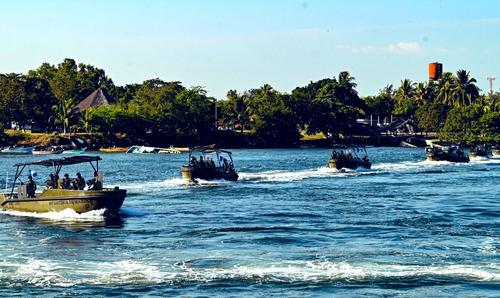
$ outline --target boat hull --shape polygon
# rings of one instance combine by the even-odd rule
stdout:
[[[231,172],[225,171],[222,167],[206,168],[196,168],[189,166],[182,166],[181,168],[182,178],[190,180],[198,179],[207,180],[213,180],[222,179],[230,181],[238,181],[238,175],[235,171]]]
[[[34,155],[45,155],[58,154],[62,154],[64,150],[55,150],[53,151],[49,150],[45,150],[39,151],[33,150],[32,153]]]
[[[33,147],[28,147],[24,148],[9,148],[0,150],[0,154],[11,155],[31,155],[33,151]]]
[[[427,159],[430,161],[442,161],[455,162],[459,162],[468,163],[470,160],[468,156],[458,156],[443,154],[427,154]]]
[[[334,168],[339,170],[343,168],[354,169],[352,170],[359,168],[371,169],[371,162],[367,161],[359,160],[353,160],[345,159],[347,160],[339,159],[330,159],[328,162],[328,167],[330,168]]]
[[[78,213],[82,213],[94,210],[105,209],[110,212],[116,212],[121,208],[126,196],[126,190],[116,189],[92,190],[85,191],[81,190],[48,189],[34,198],[10,199],[6,200],[4,196],[0,197],[2,202],[0,208],[4,210],[11,210],[27,212],[42,213],[54,211],[61,211],[65,209],[72,209]]]

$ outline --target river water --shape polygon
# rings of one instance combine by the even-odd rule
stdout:
[[[329,149],[251,150],[234,150],[233,156],[241,177],[239,182],[203,181],[196,185],[186,184],[180,177],[179,167],[187,160],[187,155],[156,155],[102,154],[101,168],[105,171],[105,185],[127,188],[128,196],[119,215],[108,219],[101,210],[79,215],[68,210],[56,213],[36,214],[0,211],[0,297],[10,297],[16,294],[38,296],[224,296],[232,297],[293,296],[451,296],[500,296],[500,160],[476,161],[466,164],[425,161],[424,149],[386,148],[368,148],[374,168],[361,171],[337,171],[325,168]],[[14,163],[41,158],[0,156],[0,184],[11,178]],[[85,178],[90,178],[89,165],[64,170],[72,175],[80,169]],[[34,167],[40,184],[48,172]]]

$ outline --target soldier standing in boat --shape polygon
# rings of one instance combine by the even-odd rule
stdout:
[[[37,187],[35,182],[34,182],[32,177],[30,174],[28,177],[28,180],[26,184],[26,190],[28,198],[34,198],[35,196],[35,192]]]

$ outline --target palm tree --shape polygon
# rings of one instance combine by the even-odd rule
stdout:
[[[436,87],[437,92],[436,101],[447,105],[452,106],[453,104],[453,89],[455,85],[455,80],[456,80],[452,73],[448,72],[447,72],[445,73],[444,73],[442,78],[438,81],[438,83]]]
[[[433,101],[435,96],[434,87],[432,84],[424,82],[419,82],[421,83],[418,83],[414,91],[414,98],[418,105],[422,105],[426,103],[431,102]]]
[[[227,96],[229,103],[229,123],[233,125],[238,124],[240,125],[241,132],[243,132],[248,123],[250,114],[248,106],[248,95],[242,95],[238,94],[236,90],[228,90]]]
[[[75,109],[74,109],[76,105],[75,101],[72,97],[67,99],[63,99],[59,101],[59,103],[53,106],[52,109],[54,113],[54,123],[57,124],[62,124],[63,126],[63,133],[66,134],[66,130],[70,125],[71,118],[73,117],[75,113]]]
[[[469,105],[473,103],[478,99],[479,95],[479,88],[474,84],[477,83],[476,79],[472,78],[467,70],[461,70],[457,71],[457,74],[455,84],[453,88],[454,105],[458,107],[461,106]]]
[[[81,113],[79,120],[80,125],[84,130],[86,133],[90,132],[91,128],[90,122],[91,118],[91,113],[92,115],[93,108],[88,108]]]
[[[337,83],[335,87],[335,93],[338,98],[343,102],[349,105],[356,107],[361,107],[362,103],[363,103],[359,97],[357,92],[355,89],[358,85],[354,82],[355,78],[350,75],[348,71],[344,71],[339,73],[338,79]]]
[[[399,103],[405,100],[412,98],[414,94],[415,84],[409,79],[405,79],[401,81],[401,86],[396,90],[396,94],[395,98],[398,103]]]
[[[338,85],[346,90],[357,94],[357,92],[355,89],[357,86],[358,85],[354,82],[355,78],[356,77],[352,77],[349,72],[345,71],[343,71],[339,73],[338,78]]]
[[[271,95],[274,90],[272,86],[268,84],[265,84],[259,88],[258,91],[259,95],[262,97],[268,96]]]

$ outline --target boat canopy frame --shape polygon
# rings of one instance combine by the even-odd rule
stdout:
[[[362,152],[364,153],[364,157],[368,157],[368,154],[365,147],[363,146],[359,146],[341,145],[336,145],[332,147],[332,152],[335,150],[339,150],[347,152],[352,152],[355,157],[360,158],[358,154],[358,152]]]
[[[98,172],[99,168],[99,160],[102,160],[100,156],[93,156],[84,155],[80,156],[74,156],[55,159],[50,159],[38,161],[31,162],[17,163],[15,164],[16,170],[14,181],[13,181],[10,195],[11,199],[13,196],[16,183],[26,166],[37,166],[52,167],[54,172],[53,173],[56,177],[59,176],[60,171],[63,166],[84,163],[89,163],[92,167],[95,172]]]
[[[223,153],[227,154],[230,160],[230,164],[233,164],[232,153],[231,151],[226,150],[218,148],[215,144],[211,144],[213,145],[191,147],[189,150],[188,162],[190,162],[194,152],[200,152],[203,156],[204,158],[206,154],[208,154],[215,153],[217,157],[217,162],[220,168],[221,164],[220,157],[222,152]]]

